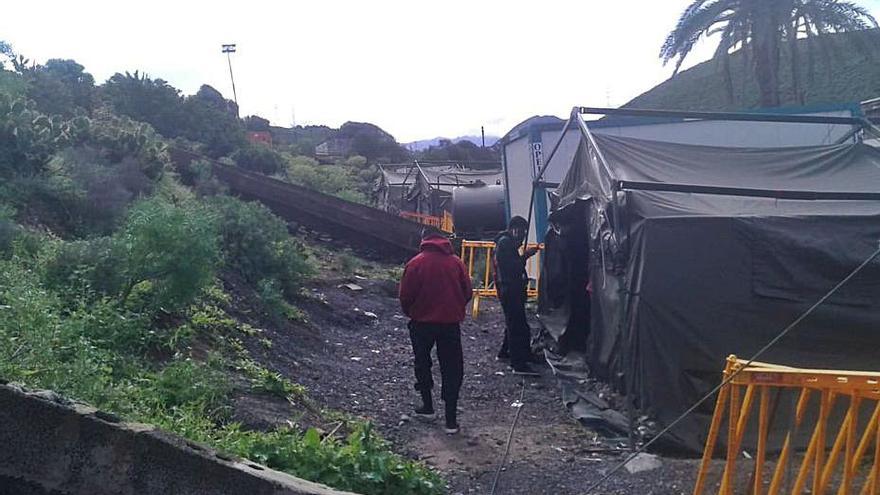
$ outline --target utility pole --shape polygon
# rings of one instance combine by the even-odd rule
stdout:
[[[485,148],[485,133],[484,126],[481,126],[481,134],[482,148]]]
[[[237,97],[233,74],[231,63],[231,53],[236,53],[236,44],[222,44],[222,53],[226,53],[228,63],[234,99],[237,109],[238,107]]]

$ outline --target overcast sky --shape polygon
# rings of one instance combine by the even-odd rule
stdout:
[[[662,42],[689,0],[489,0],[403,1],[382,0],[194,1],[89,1],[66,2],[30,0],[5,3],[0,21],[0,38],[11,43],[16,51],[40,63],[49,58],[74,58],[101,82],[116,72],[137,70],[165,79],[189,95],[205,82],[232,98],[226,58],[220,52],[221,43],[236,43],[239,48],[232,61],[242,115],[260,114],[278,125],[324,124],[336,127],[348,120],[374,122],[403,142],[439,136],[476,135],[483,124],[488,134],[501,135],[522,120],[537,113],[565,116],[573,105],[618,106],[671,76],[671,68],[663,67],[657,56]],[[710,57],[712,46],[699,47],[691,63]],[[864,0],[859,2],[880,15],[880,0]]]

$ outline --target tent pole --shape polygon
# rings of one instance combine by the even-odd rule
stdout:
[[[634,453],[637,449],[635,433],[636,429],[636,411],[633,403],[634,389],[632,381],[634,361],[634,356],[628,353],[624,358],[624,376],[620,377],[624,385],[626,397],[626,405],[629,430],[628,437],[630,450]],[[626,329],[627,309],[627,283],[625,270],[621,270],[617,275],[618,279],[618,289],[620,305],[619,326],[619,333],[623,336]],[[593,135],[585,121],[578,116],[578,124],[582,134],[596,154],[603,167],[607,172],[609,177],[613,177],[610,167],[602,151],[597,144]],[[617,229],[621,227],[621,214],[624,207],[617,192],[613,190],[615,207],[613,212],[614,216],[614,223]],[[627,221],[627,244],[631,238],[630,225]],[[627,334],[625,337],[628,341],[632,336]],[[616,189],[619,182],[615,182],[614,188]],[[578,109],[581,114],[584,109]]]
[[[552,159],[555,155],[562,143],[566,134],[574,120],[579,118],[578,107],[573,107],[568,120],[560,133],[560,135],[550,153],[540,168],[538,173],[533,180],[532,184],[531,193],[526,229],[526,243],[528,243],[528,233],[530,231],[536,191],[541,180]],[[537,231],[536,238],[537,240]]]
[[[676,111],[666,110],[653,110],[626,108],[612,108],[578,107],[579,113],[585,114],[664,118],[692,120],[727,121],[768,122],[814,124],[835,124],[864,126],[863,117],[850,117],[807,115],[791,115],[767,113],[719,112]]]

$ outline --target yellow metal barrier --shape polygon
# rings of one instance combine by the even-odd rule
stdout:
[[[867,372],[803,369],[755,362],[745,368],[746,362],[730,355],[724,373],[725,378],[742,369],[719,393],[694,490],[694,495],[701,495],[707,486],[711,461],[723,423],[727,419],[726,459],[717,492],[722,495],[741,493],[776,495],[784,492],[783,481],[794,475],[788,484],[792,494],[810,493],[816,495],[833,492],[836,485],[836,494],[880,495],[880,372]],[[779,389],[800,390],[793,420],[795,432],[811,425],[812,433],[806,450],[800,460],[794,446],[793,430],[786,432],[781,450],[774,464],[767,457],[767,440],[770,427],[770,392]],[[745,487],[736,484],[737,463],[749,463],[743,457],[742,443],[755,402],[758,406],[757,436],[749,485]],[[831,411],[837,401],[846,407],[846,414],[839,423],[830,421]],[[808,408],[813,401],[818,407],[815,424],[805,425]],[[861,429],[859,424],[860,412],[873,411],[867,424]],[[829,451],[825,440],[834,437]],[[789,473],[789,465],[798,468]]]
[[[449,212],[444,211],[442,217],[435,216],[410,212],[400,212],[399,216],[422,224],[434,227],[448,233],[454,233],[454,226],[452,216]]]
[[[494,281],[494,263],[492,262],[495,243],[491,241],[473,241],[463,240],[461,248],[461,257],[474,284],[472,314],[473,318],[479,315],[480,297],[497,297],[497,292]],[[529,299],[537,298],[540,279],[540,265],[541,252],[540,250],[527,261],[526,268],[530,280],[527,292]],[[543,249],[543,244],[528,244],[528,247],[539,247]]]

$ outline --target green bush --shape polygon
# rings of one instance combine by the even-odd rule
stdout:
[[[216,218],[204,204],[192,202],[177,206],[162,200],[154,198],[137,203],[132,207],[124,226],[114,237],[125,260],[122,276],[124,282],[119,298],[125,303],[138,287],[146,288],[146,299],[153,307],[171,311],[188,306],[201,291],[211,283],[220,256]]]
[[[304,434],[290,428],[282,428],[269,432],[246,431],[236,424],[215,428],[187,410],[178,410],[176,416],[164,419],[163,426],[195,440],[210,444],[222,450],[304,478],[328,485],[341,490],[350,490],[367,495],[411,494],[416,495],[438,495],[445,492],[445,486],[440,478],[420,463],[404,459],[390,451],[388,443],[376,435],[369,423],[356,424],[344,442],[331,437],[322,438],[318,430],[310,429]]]
[[[231,385],[223,372],[222,360],[209,358],[207,364],[184,358],[176,358],[155,372],[131,342],[151,338],[151,326],[147,320],[130,318],[130,313],[106,300],[90,303],[84,301],[71,310],[70,303],[42,285],[35,266],[41,259],[24,259],[14,256],[8,260],[0,260],[0,377],[33,387],[50,389],[136,421],[148,422],[190,439],[317,482],[366,494],[389,494],[406,493],[432,495],[444,492],[442,482],[436,475],[422,465],[393,454],[388,444],[374,434],[368,424],[354,425],[353,432],[344,442],[331,437],[322,439],[315,429],[304,433],[287,427],[267,432],[243,430],[237,423],[228,423]],[[236,365],[255,387],[270,393],[297,396],[304,393],[303,388],[241,356]]]
[[[188,306],[212,281],[220,257],[215,216],[202,203],[190,202],[177,206],[160,198],[154,198],[136,203],[131,209],[122,228],[111,237],[96,238],[91,240],[61,243],[45,264],[43,272],[46,285],[55,290],[110,297],[134,310],[162,310],[169,312]]]
[[[252,144],[241,148],[234,152],[231,156],[238,166],[249,170],[269,175],[272,175],[283,171],[285,167],[285,162],[282,156],[272,149],[264,145],[258,144]]]
[[[367,158],[363,156],[359,155],[354,155],[347,158],[344,163],[346,166],[358,168],[362,168],[366,166],[368,162]]]
[[[10,254],[14,243],[19,237],[21,233],[20,227],[13,221],[16,213],[15,209],[7,205],[0,204],[0,258],[4,257]]]
[[[360,183],[358,177],[358,169],[348,167],[340,165],[321,165],[313,158],[301,156],[295,156],[289,160],[286,171],[287,178],[290,182],[327,194],[336,196],[354,202],[367,203],[367,198],[360,189]]]
[[[114,296],[120,293],[124,283],[123,274],[126,261],[113,238],[103,237],[85,241],[61,242],[47,260],[43,270],[44,281],[48,287],[61,293],[76,294],[74,293],[86,294],[93,293],[99,296]]]
[[[42,172],[53,154],[64,147],[81,142],[88,133],[90,122],[85,116],[66,119],[59,116],[49,117],[36,110],[34,102],[21,97],[13,99],[0,92],[0,177],[8,177],[18,174],[30,175]]]
[[[218,196],[210,201],[211,209],[218,214],[222,248],[226,265],[242,275],[249,283],[256,284],[265,280],[274,280],[285,295],[289,297],[295,295],[312,271],[304,247],[288,234],[286,223],[260,204],[243,202],[228,196]]]
[[[232,387],[228,379],[215,360],[203,364],[188,358],[174,361],[168,365],[158,373],[151,385],[151,392],[156,396],[162,407],[168,409],[178,407],[197,406],[215,420],[222,420],[228,418],[231,412],[231,404],[229,398]]]

